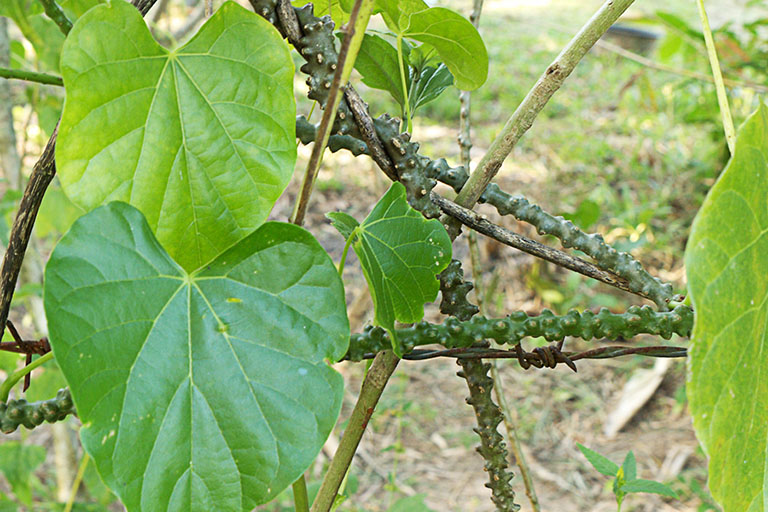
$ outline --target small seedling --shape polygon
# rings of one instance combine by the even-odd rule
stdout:
[[[612,487],[617,503],[617,512],[621,512],[621,507],[624,497],[631,493],[652,493],[670,497],[677,498],[676,493],[669,487],[659,482],[637,478],[636,465],[636,460],[632,451],[628,452],[621,466],[619,466],[604,456],[580,444],[576,444],[580,450],[592,466],[603,475],[614,478]]]

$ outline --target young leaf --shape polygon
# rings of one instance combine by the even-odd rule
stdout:
[[[603,475],[610,477],[616,477],[619,470],[619,466],[602,455],[578,443],[577,444],[578,448],[594,468]]]
[[[758,510],[768,506],[768,422],[765,415],[768,410],[768,311],[768,175],[768,108],[762,104],[739,131],[734,153],[725,170],[712,188],[694,221],[685,256],[689,290],[696,314],[691,346],[689,350],[687,392],[697,436],[709,457],[709,483],[712,494],[726,510]]]
[[[129,204],[114,202],[82,216],[57,245],[46,268],[44,300],[53,351],[71,390],[83,428],[80,433],[86,450],[93,457],[104,480],[130,510],[191,510],[246,511],[272,499],[310,466],[336,421],[342,400],[343,378],[324,362],[338,360],[348,348],[349,332],[343,288],[333,263],[317,241],[305,229],[289,224],[267,222],[197,273],[188,274],[164,252],[141,213]]]
[[[331,212],[325,215],[332,221],[332,225],[340,232],[345,239],[348,239],[359,225],[356,219],[350,215],[344,212]]]
[[[636,493],[640,492],[645,493],[650,493],[662,495],[674,498],[677,498],[677,494],[669,487],[659,482],[641,479],[637,479],[624,483],[620,490],[629,493]]]
[[[420,107],[436,99],[445,89],[453,84],[453,77],[451,73],[445,65],[441,63],[437,68],[431,67],[424,67],[421,71],[415,86],[409,100],[411,103],[411,111],[414,112]],[[412,74],[411,81],[417,78]]]
[[[408,25],[404,29],[403,36],[431,44],[436,49],[442,60],[454,76],[458,88],[464,90],[474,90],[481,86],[487,78],[489,61],[486,48],[482,39],[476,29],[470,22],[454,11],[440,7],[433,7],[410,15]]]
[[[375,311],[374,322],[385,328],[394,336],[395,321],[406,322],[418,322],[424,317],[423,303],[434,301],[439,289],[439,282],[436,277],[450,262],[452,253],[450,238],[442,225],[437,219],[427,220],[417,211],[407,205],[405,187],[399,183],[393,183],[389,190],[375,206],[368,216],[357,229],[358,235],[352,246],[359,259],[372,296]],[[339,228],[343,235],[348,231]],[[393,338],[393,348],[398,348]]]
[[[140,209],[171,256],[187,271],[199,268],[261,225],[291,177],[296,156],[292,61],[283,39],[269,22],[231,2],[225,3],[184,47],[170,52],[155,42],[137,10],[126,2],[116,1],[90,9],[75,25],[65,43],[61,61],[67,96],[56,149],[57,170],[66,194],[86,211],[111,200],[125,200]]]
[[[636,460],[634,455],[632,451],[629,451],[626,456],[622,464],[622,468],[625,480],[629,481],[637,479]]]

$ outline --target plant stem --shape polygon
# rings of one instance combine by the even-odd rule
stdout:
[[[294,506],[295,512],[309,512],[309,503],[306,482],[305,476],[302,474],[300,478],[293,483],[292,487],[294,498]]]
[[[432,192],[430,196],[433,202],[439,206],[444,213],[476,231],[507,245],[570,270],[581,274],[627,292],[648,298],[647,294],[641,291],[634,291],[630,288],[628,280],[611,272],[604,270],[589,262],[554,248],[547,246],[492,223],[475,212],[446,199]]]
[[[351,12],[345,36],[339,54],[337,68],[329,90],[328,100],[317,133],[315,142],[303,180],[299,197],[292,215],[291,222],[298,225],[302,224],[305,217],[309,199],[322,159],[339,105],[343,97],[342,86],[348,82],[369,20],[375,4],[375,0],[356,0]]]
[[[69,498],[63,512],[71,512],[78,490],[80,486],[90,459],[89,453],[85,452],[84,453],[78,468],[78,471],[73,482]]]
[[[732,156],[734,152],[736,137],[736,133],[729,106],[722,75],[712,34],[704,5],[703,0],[697,0],[707,52],[711,67],[725,134],[728,147]]]
[[[7,377],[0,387],[0,402],[4,403],[7,402],[11,388],[20,380],[35,369],[53,358],[53,352],[48,352],[32,362],[28,365],[16,371]]]
[[[0,67],[0,78],[12,79],[16,79],[39,83],[47,85],[63,86],[63,80],[61,77],[44,73]]]
[[[407,84],[406,79],[402,47],[402,42],[403,38],[402,34],[398,34],[397,39],[397,48],[398,60],[404,104],[405,117],[404,121],[405,127],[405,131],[410,133],[412,129],[411,122],[411,117]]]
[[[69,33],[73,25],[59,5],[57,4],[55,0],[39,0],[43,7],[47,16],[56,23],[56,24],[65,36]]]
[[[311,512],[328,512],[333,504],[342,481],[347,472],[364,432],[385,387],[390,377],[396,368],[399,360],[390,349],[377,354],[363,382],[360,393],[338,447],[311,508]]]
[[[352,242],[357,235],[357,230],[355,230],[348,238],[346,242],[344,247],[342,256],[339,265],[339,275],[342,276],[348,252]]]
[[[686,69],[681,69],[661,63],[652,60],[607,41],[599,40],[595,45],[648,68],[714,84],[716,80],[710,75]],[[764,93],[768,93],[768,86],[742,80],[730,79],[723,77],[722,79],[725,86],[732,88],[742,87],[752,89],[758,92]]]
[[[635,0],[607,0],[604,4],[574,37],[542,75],[509,119],[484,156],[457,197],[455,202],[470,209],[475,204],[486,187],[497,173],[503,162],[510,153],[524,133],[531,127],[536,117],[574,69],[578,63],[595,43],[631,4]]]

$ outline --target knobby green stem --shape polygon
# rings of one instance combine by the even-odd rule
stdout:
[[[0,77],[8,79],[16,79],[39,83],[47,85],[63,86],[63,80],[61,77],[44,73],[0,67]]]
[[[710,63],[722,119],[725,134],[728,147],[731,154],[734,152],[736,137],[736,133],[731,114],[722,74],[712,34],[704,5],[703,0],[697,0],[708,56]]]
[[[0,402],[7,402],[10,391],[14,385],[32,371],[53,358],[53,352],[48,352],[32,362],[28,365],[16,371],[7,377],[0,387]]]
[[[291,222],[298,225],[302,225],[307,209],[310,195],[322,161],[322,157],[330,136],[334,120],[343,96],[342,89],[349,79],[358,53],[362,43],[363,37],[375,4],[375,0],[356,0],[351,12],[344,40],[342,44],[338,59],[338,66],[331,84],[325,110],[317,132],[317,136],[303,180],[300,195],[296,202]]]
[[[302,474],[300,478],[293,483],[292,487],[294,498],[294,506],[295,512],[309,512],[309,501],[305,476]]]
[[[408,89],[406,79],[404,64],[404,60],[402,48],[402,43],[403,37],[401,33],[397,38],[397,48],[398,60],[404,104],[405,117],[404,121],[405,127],[405,131],[410,133],[412,130],[412,125],[409,101]]]
[[[574,37],[542,75],[509,119],[486,153],[483,157],[456,199],[457,203],[470,209],[477,201],[487,186],[497,173],[503,162],[510,153],[524,133],[530,128],[539,113],[584,56],[608,29],[635,0],[607,0],[600,9]]]
[[[56,23],[56,24],[65,36],[69,33],[73,25],[72,23],[62,9],[56,2],[55,0],[39,0],[43,7],[47,16]]]
[[[384,389],[390,377],[396,368],[399,360],[390,349],[377,354],[363,382],[359,396],[342,437],[338,448],[326,473],[320,488],[311,508],[311,512],[329,512],[366,428]]]

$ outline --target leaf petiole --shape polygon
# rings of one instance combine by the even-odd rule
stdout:
[[[351,244],[357,236],[359,231],[359,226],[352,231],[349,237],[348,237],[344,247],[342,257],[339,264],[339,275],[342,276],[348,252]]]

